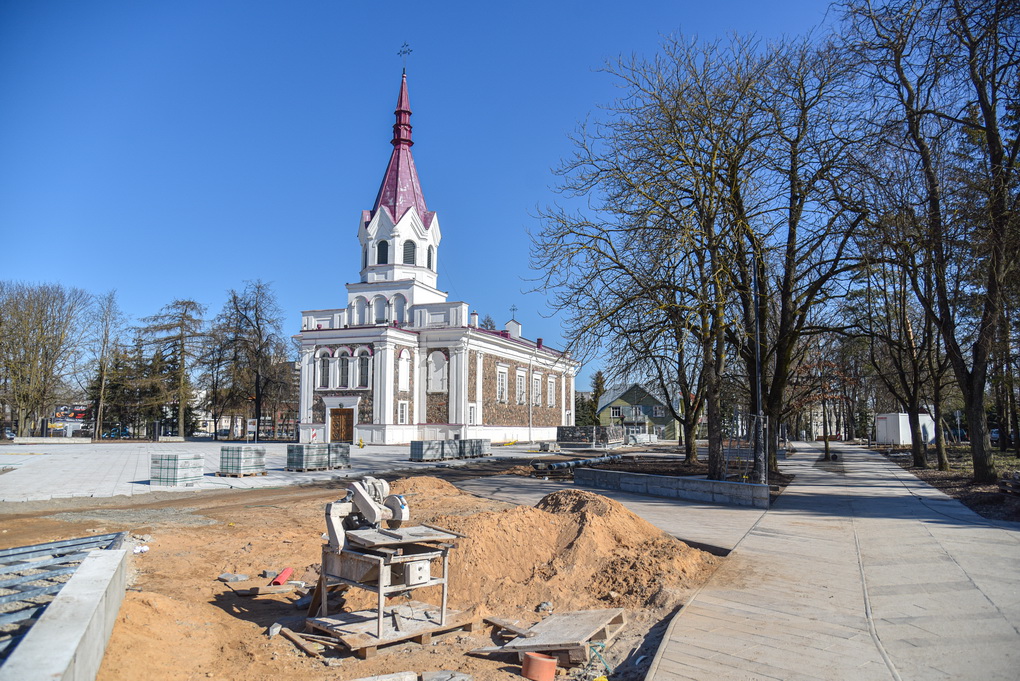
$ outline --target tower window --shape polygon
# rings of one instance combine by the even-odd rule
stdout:
[[[404,243],[403,252],[403,264],[408,265],[416,265],[416,244],[412,241],[409,240]]]
[[[377,264],[382,265],[388,264],[388,241],[379,241],[377,244]]]
[[[429,270],[434,270],[434,248],[430,245],[427,251],[427,266]]]

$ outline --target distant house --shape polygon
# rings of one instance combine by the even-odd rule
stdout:
[[[622,425],[627,435],[644,434],[654,434],[663,440],[677,439],[679,430],[679,426],[669,409],[665,400],[653,390],[641,384],[633,384],[611,388],[603,394],[597,406],[597,417],[601,425]]]

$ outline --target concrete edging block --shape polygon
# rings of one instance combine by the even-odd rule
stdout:
[[[613,471],[601,469],[575,468],[574,473],[574,484],[604,489],[623,491],[638,494],[712,503],[768,508],[769,502],[769,490],[767,485],[676,476],[663,476]]]
[[[95,550],[89,554],[0,668],[0,681],[94,681],[125,594],[126,582],[126,550]]]

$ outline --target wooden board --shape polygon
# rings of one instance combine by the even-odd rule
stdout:
[[[385,607],[383,637],[376,637],[377,610],[366,610],[349,613],[340,613],[325,617],[307,618],[307,625],[319,631],[326,632],[363,659],[373,656],[380,647],[410,640],[422,644],[429,643],[433,635],[460,629],[471,631],[475,624],[469,614],[462,611],[448,610],[445,624],[440,625],[440,611],[436,606],[416,601],[410,601],[404,604]]]
[[[383,531],[371,529],[351,530],[346,532],[346,537],[353,542],[363,547],[391,546],[419,542],[445,542],[457,539],[457,535],[424,526],[414,526],[405,528],[389,529]]]
[[[562,651],[566,652],[583,651],[583,658],[587,659],[587,642],[592,641],[607,642],[613,638],[624,626],[624,610],[620,608],[610,609],[578,611],[555,614],[540,622],[530,629],[534,636],[527,638],[521,637],[506,643],[505,649],[515,651],[522,655],[526,652],[537,652]],[[577,654],[570,654],[570,660],[576,661]]]
[[[1020,495],[1020,481],[1013,479],[1005,478],[999,480],[998,484],[1001,492],[1016,495]]]

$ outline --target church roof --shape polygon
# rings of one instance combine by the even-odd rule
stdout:
[[[394,222],[398,221],[413,205],[426,228],[430,228],[435,212],[428,212],[411,152],[412,140],[411,112],[409,102],[406,73],[403,73],[395,114],[396,121],[393,127],[393,136],[391,143],[394,147],[372,210],[373,215],[381,209],[387,210]]]

